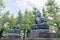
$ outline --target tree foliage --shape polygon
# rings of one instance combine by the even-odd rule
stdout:
[[[59,14],[60,16],[59,12],[59,8],[55,1],[56,0],[47,0],[47,2],[43,8],[42,12],[43,10],[43,16],[48,19],[48,25],[49,25],[51,30],[53,30],[60,27],[59,23],[60,25],[60,18]],[[56,28],[55,29],[55,27],[56,27]]]
[[[23,14],[19,11],[18,16],[17,18],[20,24],[22,30],[23,29],[28,29],[26,30],[30,29],[30,27],[33,22],[33,14],[29,11],[26,10]]]
[[[26,31],[31,30],[31,26],[34,22],[34,20],[33,13],[31,11],[25,10],[24,14],[23,12],[22,14],[20,10],[18,13],[18,15],[17,19],[20,24],[20,31],[23,31],[24,35],[25,38],[25,35]]]

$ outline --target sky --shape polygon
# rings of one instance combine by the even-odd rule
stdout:
[[[28,10],[32,10],[33,7],[35,7],[41,11],[42,11],[43,6],[44,6],[47,1],[48,0],[4,0],[4,3],[5,7],[3,11],[4,11],[4,12],[9,10],[11,14],[14,13],[15,17],[20,9],[22,12],[26,9]],[[59,6],[60,2],[59,0],[56,0],[56,1]]]

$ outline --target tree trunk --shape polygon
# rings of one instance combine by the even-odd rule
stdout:
[[[4,29],[1,29],[0,34],[0,39],[1,39]]]
[[[25,39],[26,35],[26,29],[24,29],[24,34],[23,39]]]

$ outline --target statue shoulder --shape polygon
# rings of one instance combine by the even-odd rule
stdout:
[[[46,18],[42,18],[42,21],[47,22],[47,19]]]

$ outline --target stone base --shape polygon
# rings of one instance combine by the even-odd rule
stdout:
[[[46,33],[34,32],[30,32],[32,33],[28,33],[28,38],[50,38],[50,33]]]
[[[7,36],[7,38],[21,38],[21,36]]]

